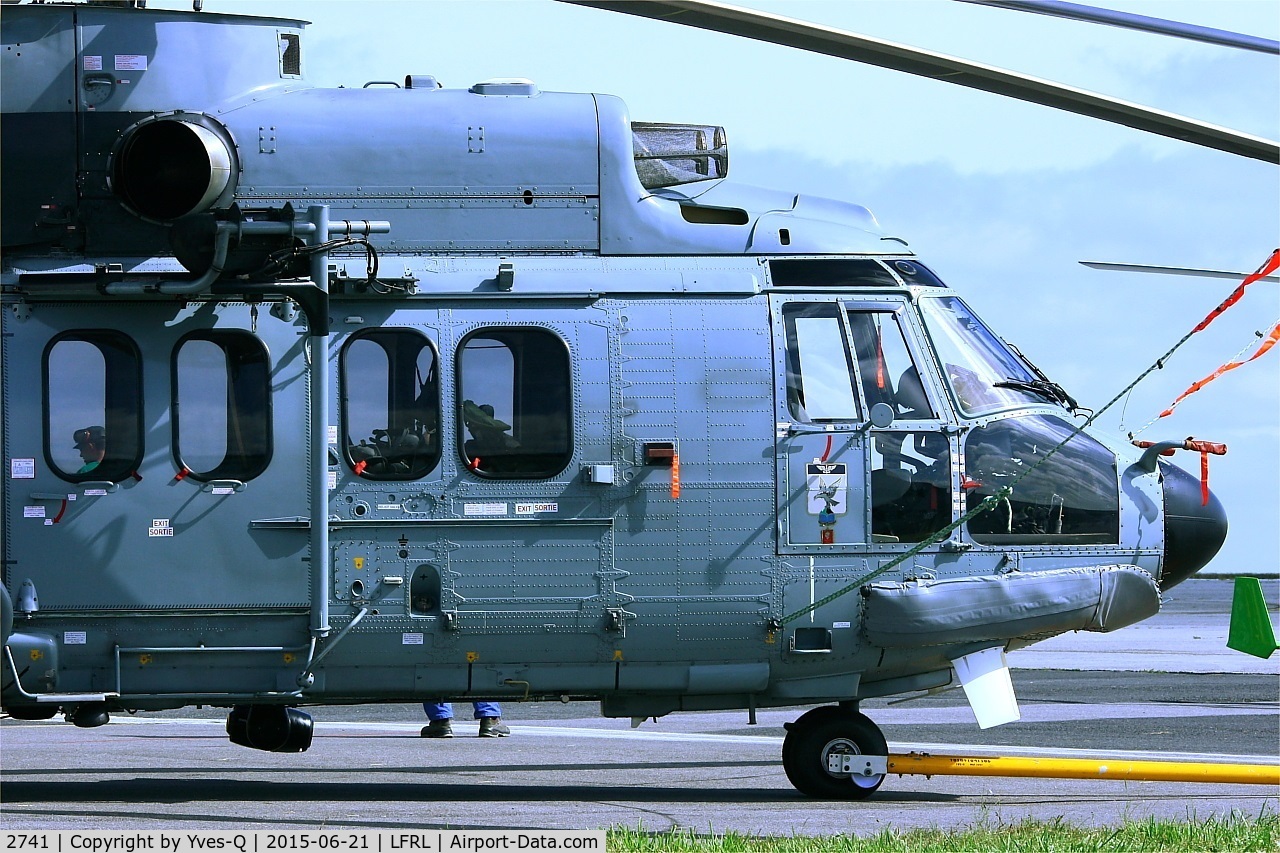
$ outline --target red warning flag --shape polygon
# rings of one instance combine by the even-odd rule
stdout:
[[[680,463],[678,452],[674,452],[671,458],[671,480],[670,493],[671,499],[676,500],[680,498],[681,494]]]
[[[1242,298],[1245,289],[1251,284],[1276,271],[1280,266],[1280,249],[1276,249],[1262,267],[1252,274],[1246,277],[1227,299],[1207,315],[1193,331],[1195,333],[1202,331],[1210,325],[1214,320]]]
[[[1182,449],[1201,453],[1201,491],[1202,505],[1208,505],[1210,496],[1209,481],[1209,455],[1225,455],[1227,451],[1227,445],[1223,443],[1211,442],[1188,437],[1180,448]],[[1153,446],[1155,442],[1145,441],[1133,441],[1134,446],[1145,449]],[[1164,456],[1172,456],[1178,447],[1170,447],[1160,452]]]
[[[1202,506],[1208,506],[1210,494],[1209,483],[1209,452],[1201,452],[1201,490]]]

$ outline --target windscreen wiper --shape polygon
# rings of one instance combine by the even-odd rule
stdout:
[[[1001,382],[993,383],[993,387],[1004,388],[1032,393],[1050,402],[1062,405],[1070,411],[1075,412],[1078,407],[1077,403],[1060,385],[1046,379],[1032,380],[1022,380],[1010,378]]]
[[[1080,409],[1078,404],[1061,386],[1049,379],[1047,375],[1033,362],[1023,354],[1019,348],[1011,343],[1005,342],[1008,347],[1027,365],[1038,379],[1029,381],[1010,378],[1006,382],[1020,383],[1028,387],[1017,388],[1035,393],[1049,400],[1062,405],[1074,414]],[[1018,387],[998,384],[994,387]],[[1085,409],[1091,414],[1093,410]]]

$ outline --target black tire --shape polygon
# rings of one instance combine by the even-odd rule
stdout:
[[[858,800],[867,798],[879,788],[884,778],[883,774],[867,777],[848,774],[833,774],[827,770],[827,756],[839,752],[870,755],[888,755],[887,742],[877,726],[861,713],[830,707],[810,712],[791,725],[783,745],[783,764],[787,777],[800,792],[815,798],[837,800]]]
[[[827,705],[811,709],[792,722],[783,724],[788,734],[784,739],[783,750],[784,770],[793,760],[791,755],[798,738],[792,737],[791,733],[801,728],[815,725],[820,722],[832,719],[846,719],[852,716],[860,716],[857,711],[853,711],[834,705]]]
[[[59,707],[55,705],[26,705],[6,707],[2,710],[15,720],[35,721],[52,719],[59,712]]]
[[[13,614],[12,601],[6,586],[0,583],[0,649],[6,644],[12,633],[13,623]]]

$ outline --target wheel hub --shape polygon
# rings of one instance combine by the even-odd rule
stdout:
[[[847,778],[860,787],[873,787],[879,783],[887,771],[887,756],[871,756],[862,754],[856,743],[846,738],[837,738],[827,743],[822,752],[822,757],[828,774],[836,778]]]

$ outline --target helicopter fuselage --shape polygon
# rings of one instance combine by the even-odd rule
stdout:
[[[322,91],[301,76],[302,23],[235,16],[50,5],[6,9],[3,77],[5,584],[15,615],[5,631],[6,709],[17,715],[209,705],[278,706],[446,699],[598,698],[606,716],[651,717],[674,711],[844,702],[947,685],[957,660],[1075,630],[1114,630],[1156,613],[1164,589],[1206,564],[1225,534],[1225,517],[1188,474],[1080,426],[1074,402],[985,326],[960,298],[858,205],[735,186],[724,180],[729,154],[719,127],[633,123],[616,97],[542,92],[527,80],[491,81],[458,91],[412,75],[404,85]]]

